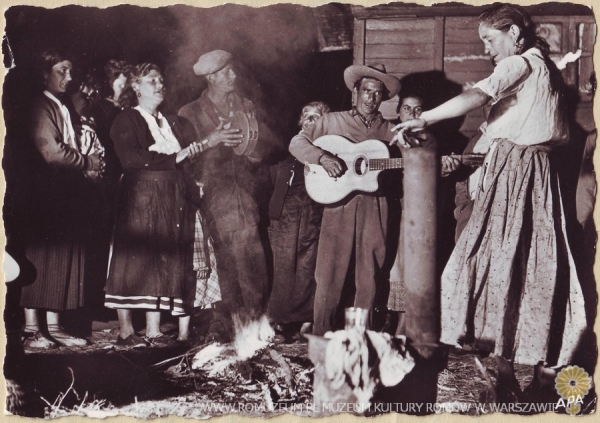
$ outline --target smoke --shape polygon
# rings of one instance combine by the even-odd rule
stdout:
[[[214,49],[223,49],[233,53],[238,77],[238,91],[256,104],[261,130],[261,142],[267,141],[275,148],[285,148],[297,130],[297,117],[303,105],[309,101],[320,100],[335,103],[346,94],[337,59],[351,62],[351,56],[329,54],[326,58],[318,52],[318,24],[311,8],[297,5],[279,4],[260,8],[237,5],[226,5],[210,8],[204,8],[180,5],[157,8],[148,8],[124,5],[103,9],[75,6],[47,9],[40,7],[14,6],[7,10],[6,46],[10,46],[16,69],[11,70],[8,91],[18,101],[31,96],[38,87],[31,83],[35,80],[35,59],[46,48],[62,49],[72,55],[75,68],[81,74],[88,71],[99,79],[103,78],[103,67],[109,59],[126,60],[134,64],[147,61],[156,63],[162,68],[168,84],[167,97],[162,109],[174,113],[182,106],[197,98],[205,87],[203,79],[193,74],[192,67],[200,55]]]
[[[169,11],[175,19],[179,39],[183,41],[172,53],[165,69],[169,84],[169,103],[172,108],[178,108],[198,97],[206,85],[204,78],[195,75],[191,69],[200,55],[215,49],[226,50],[233,54],[239,93],[254,102],[261,127],[260,138],[262,144],[269,143],[274,150],[286,147],[291,132],[297,131],[296,116],[299,112],[296,98],[302,98],[302,73],[308,62],[307,58],[318,49],[317,27],[311,9],[294,5],[276,5],[257,9],[239,5],[225,5],[208,9],[180,6],[170,7]]]

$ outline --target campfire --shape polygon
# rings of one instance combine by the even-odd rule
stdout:
[[[210,399],[215,402],[230,403],[234,402],[256,404],[270,411],[285,409],[289,410],[291,405],[307,403],[312,400],[311,378],[313,367],[308,359],[298,358],[306,354],[306,344],[275,345],[272,343],[275,333],[268,319],[264,316],[244,323],[238,316],[234,318],[235,335],[233,341],[225,344],[213,343],[206,346],[195,354],[191,363],[192,374],[202,379],[204,383],[196,384],[198,389],[208,390]]]
[[[256,320],[252,320],[245,324],[242,321],[239,316],[233,316],[235,335],[233,342],[228,344],[212,343],[197,353],[193,358],[192,369],[208,371],[210,378],[221,374],[233,364],[250,359],[268,346],[274,337],[275,333],[266,316],[263,316]]]
[[[223,344],[216,342],[205,346],[194,354],[186,376],[194,382],[195,390],[214,403],[255,405],[263,412],[303,412],[302,405],[315,406],[331,402],[355,403],[368,407],[379,387],[391,387],[399,384],[415,365],[414,360],[406,349],[406,339],[402,337],[393,338],[383,333],[353,329],[328,333],[325,338],[310,336],[308,350],[306,344],[272,344],[275,332],[265,316],[245,322],[238,318],[234,318],[235,335],[232,342]],[[309,355],[313,362],[303,357]],[[322,351],[315,355],[315,349]]]

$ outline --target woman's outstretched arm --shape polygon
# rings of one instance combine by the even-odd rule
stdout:
[[[408,129],[413,130],[417,130],[424,129],[426,126],[437,122],[443,120],[462,116],[471,111],[483,106],[489,101],[490,97],[478,88],[473,88],[467,90],[461,94],[451,99],[434,109],[423,112],[419,118],[404,122],[396,126],[394,130]]]

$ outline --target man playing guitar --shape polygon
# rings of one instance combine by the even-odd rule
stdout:
[[[378,195],[356,194],[339,203],[326,207],[324,211],[317,257],[316,274],[316,287],[313,334],[321,335],[330,330],[338,329],[340,320],[338,318],[342,302],[344,286],[353,258],[356,291],[353,306],[368,309],[372,307],[386,252],[387,215],[388,211],[386,199]],[[331,178],[339,177],[347,170],[344,161],[332,154],[314,145],[313,141],[324,135],[340,135],[357,144],[371,138],[389,143],[394,138],[393,125],[383,118],[379,110],[382,101],[396,96],[400,88],[400,80],[386,73],[384,65],[363,66],[354,64],[344,71],[345,85],[353,92],[354,106],[352,110],[326,114],[311,129],[302,132],[292,139],[289,150],[298,160],[306,164],[320,164]]]

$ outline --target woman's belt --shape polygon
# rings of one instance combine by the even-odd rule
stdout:
[[[176,170],[155,171],[137,170],[135,171],[128,171],[124,172],[124,179],[131,181],[143,180],[156,181],[177,180],[181,180],[182,176],[181,172]]]

